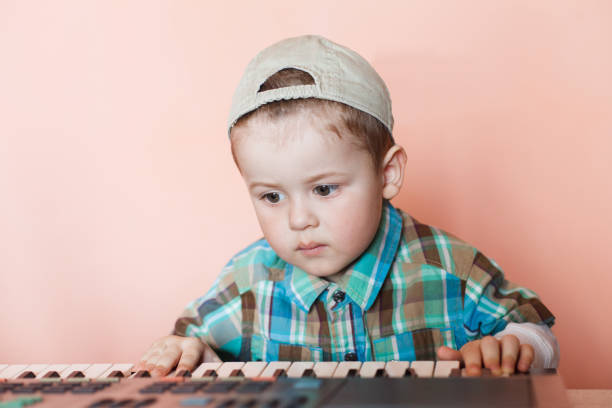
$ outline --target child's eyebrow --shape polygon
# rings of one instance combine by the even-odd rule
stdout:
[[[347,173],[340,172],[334,171],[330,171],[311,176],[304,180],[304,184],[310,184],[325,178],[329,177],[338,176],[342,177],[347,175]],[[278,188],[280,185],[268,182],[263,182],[255,181],[248,184],[248,189],[251,190],[259,187],[268,188]]]
[[[254,182],[248,184],[248,188],[251,189],[249,190],[260,187],[267,188],[274,188],[279,187],[275,184],[263,182]]]
[[[318,174],[317,174],[306,179],[306,183],[309,184],[328,177],[339,176],[344,176],[347,174],[346,173],[334,171],[328,171],[330,172],[326,172]]]

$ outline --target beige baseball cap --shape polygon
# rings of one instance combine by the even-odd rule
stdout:
[[[233,97],[228,123],[228,134],[239,118],[263,105],[277,100],[307,98],[318,98],[340,102],[367,113],[378,119],[392,134],[393,120],[390,95],[384,81],[367,61],[355,52],[320,36],[306,35],[280,41],[263,50],[249,63]],[[291,86],[263,91],[259,91],[261,85],[272,75],[285,68],[293,68],[305,71],[313,77],[315,84]]]

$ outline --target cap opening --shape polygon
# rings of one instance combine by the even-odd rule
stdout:
[[[260,85],[258,93],[270,90],[299,85],[315,85],[315,80],[308,72],[295,68],[285,68],[278,71],[274,74],[268,77],[265,82]]]

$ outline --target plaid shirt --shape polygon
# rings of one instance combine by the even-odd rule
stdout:
[[[265,239],[261,239],[233,257],[208,293],[190,303],[175,325],[174,334],[199,337],[214,348],[222,359],[247,361],[306,360],[322,361],[333,360],[435,360],[437,347],[444,345],[457,349],[468,342],[486,335],[492,335],[504,329],[508,322],[529,322],[552,325],[555,319],[533,292],[506,281],[498,265],[471,246],[453,236],[434,227],[423,224],[386,202],[377,234],[367,250],[349,266],[337,283],[311,275],[279,258]]]

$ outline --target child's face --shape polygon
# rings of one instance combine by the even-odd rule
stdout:
[[[383,175],[373,168],[372,160],[368,153],[356,146],[352,135],[343,134],[341,139],[321,124],[328,123],[328,119],[315,116],[311,111],[292,115],[279,120],[260,119],[256,116],[248,120],[246,124],[232,130],[232,137],[236,145],[234,150],[237,162],[250,194],[259,223],[268,242],[281,258],[313,275],[323,277],[332,275],[340,271],[353,261],[368,247],[375,235],[379,224],[382,208]]]

